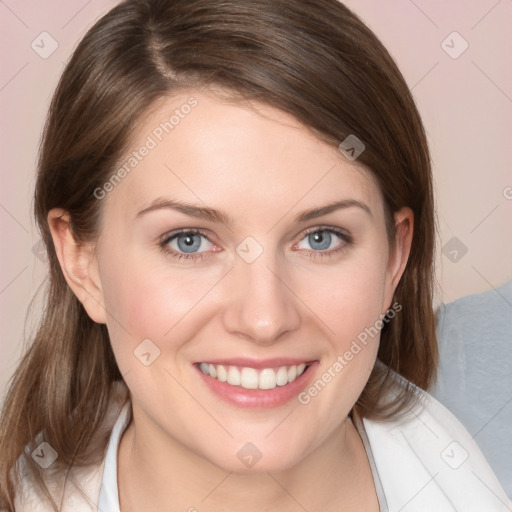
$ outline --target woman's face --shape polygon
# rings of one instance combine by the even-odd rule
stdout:
[[[152,439],[166,439],[228,471],[277,471],[294,466],[339,431],[369,377],[378,350],[380,319],[392,303],[392,296],[403,267],[403,257],[391,254],[386,235],[383,197],[369,173],[317,138],[286,113],[253,102],[253,108],[223,101],[211,94],[193,92],[166,99],[141,122],[116,178],[96,193],[103,209],[102,224],[93,265],[115,357],[132,395],[136,428]]]

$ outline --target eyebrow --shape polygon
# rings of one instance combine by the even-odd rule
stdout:
[[[184,214],[210,221],[229,225],[233,223],[232,219],[224,212],[210,208],[186,203],[181,201],[164,198],[157,198],[147,207],[137,213],[136,217],[140,217],[152,211],[163,209],[168,209],[175,210]]]
[[[140,217],[152,211],[164,209],[169,209],[177,211],[190,216],[213,222],[220,223],[227,225],[231,225],[235,222],[229,215],[222,211],[187,203],[181,201],[164,198],[157,198],[148,206],[137,213],[136,218]],[[371,210],[366,204],[358,200],[352,199],[346,199],[331,203],[327,205],[307,210],[300,213],[294,218],[294,222],[301,223],[326,215],[336,210],[356,207],[361,209],[371,217],[373,217]]]
[[[346,200],[336,201],[325,206],[304,211],[295,217],[294,221],[298,223],[303,222],[323,216],[340,209],[345,209],[355,207],[362,209],[365,212],[371,217],[373,217],[371,210],[366,204],[358,200],[352,199],[348,199]]]

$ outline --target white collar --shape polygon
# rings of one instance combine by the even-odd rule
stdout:
[[[425,392],[416,388],[419,400],[415,407],[400,419],[383,422],[357,418],[354,414],[354,424],[363,441],[372,471],[381,511],[424,512],[454,512],[458,510],[496,512],[512,511],[512,503],[505,493],[472,437],[457,419],[437,401]],[[113,427],[106,454],[98,505],[98,510],[120,512],[117,479],[117,455],[120,437],[132,419],[131,401],[123,406]]]
[[[113,512],[120,512],[119,497],[117,475],[117,457],[120,439],[122,435],[128,426],[132,418],[131,402],[129,400],[121,410],[112,430],[106,454],[98,505],[98,510]],[[369,460],[380,505],[380,512],[388,512],[388,509],[382,486],[373,456],[368,438],[363,421],[360,420],[357,415],[354,415],[354,425],[358,432],[362,440]]]
[[[106,454],[98,505],[98,510],[113,512],[120,512],[117,476],[117,456],[120,438],[130,422],[132,417],[131,403],[129,400],[121,410],[112,430]]]

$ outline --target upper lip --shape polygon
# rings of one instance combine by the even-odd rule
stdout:
[[[240,358],[216,359],[207,359],[197,362],[200,363],[204,363],[216,365],[230,366],[247,367],[257,369],[272,368],[285,366],[289,366],[312,363],[314,360],[310,358],[299,358],[279,357],[277,358],[273,358],[261,360],[262,359]]]

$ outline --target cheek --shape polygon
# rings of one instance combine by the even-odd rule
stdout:
[[[309,293],[309,304],[314,313],[323,320],[329,331],[329,336],[338,349],[342,349],[368,327],[373,326],[383,312],[384,305],[385,259],[371,253],[366,257],[358,256],[323,275],[321,280],[318,275],[315,280],[317,284]]]
[[[122,265],[104,265],[103,293],[106,308],[109,313],[108,327],[114,351],[121,365],[123,357],[128,364],[133,352],[142,341],[148,339],[152,341],[164,356],[171,357],[176,350],[194,336],[195,331],[199,330],[202,321],[210,315],[214,305],[208,306],[209,301],[203,299],[218,279],[218,275],[204,274],[196,271],[171,270],[155,264],[145,264],[143,258],[125,259]],[[198,313],[203,318],[197,319]],[[194,322],[188,321],[192,317]]]
[[[315,293],[310,295],[311,308],[324,323],[327,343],[323,345],[317,378],[299,397],[299,402],[311,408],[314,417],[324,419],[324,425],[328,431],[336,427],[340,419],[346,416],[365,386],[374,365],[380,341],[381,315],[383,308],[383,297],[385,278],[385,258],[380,259],[377,252],[369,252],[365,255],[360,253],[352,260],[348,261],[331,272],[328,279],[317,280],[323,284],[315,288]]]

